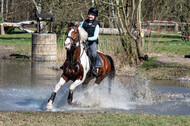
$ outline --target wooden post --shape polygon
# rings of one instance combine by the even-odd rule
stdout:
[[[0,23],[1,31],[1,35],[5,35],[4,27],[3,23]]]
[[[40,33],[40,21],[37,21],[37,33]]]
[[[53,33],[53,22],[51,22],[50,25],[50,33]]]
[[[178,32],[178,27],[179,29],[178,25],[179,26],[176,22],[175,24],[175,32]]]

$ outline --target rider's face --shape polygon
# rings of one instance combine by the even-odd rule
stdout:
[[[93,20],[95,19],[95,16],[92,14],[88,14],[88,19],[92,21]]]

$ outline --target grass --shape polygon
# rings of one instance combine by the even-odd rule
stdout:
[[[157,115],[151,114],[153,115],[145,114],[138,114],[118,113],[73,113],[55,112],[57,113],[51,112],[0,112],[0,125],[12,126],[13,125],[25,125],[29,126],[32,125],[51,126],[55,125],[60,126],[75,126],[73,125],[82,126],[89,126],[93,125],[100,126],[186,126],[190,125],[190,116],[169,115]]]
[[[190,54],[190,42],[188,42],[182,41],[180,37],[176,36],[172,36],[157,34],[153,34],[152,37],[146,37],[145,40],[145,49],[146,53],[154,52],[155,53],[160,53],[177,54],[181,54],[185,55]],[[21,49],[22,50],[24,46],[25,50],[20,52],[18,52],[23,54],[26,53],[26,55],[30,55],[32,54],[27,52],[31,52],[31,34],[29,33],[20,34],[23,33],[18,29],[16,29],[16,33],[18,34],[13,34],[1,35],[0,38],[0,44],[3,44],[15,46],[17,47],[17,51]],[[123,50],[121,45],[119,36],[111,35],[100,35],[99,39],[100,41],[98,47],[99,50],[105,52],[105,53],[120,54],[124,54]],[[63,44],[65,39],[65,35],[63,35],[57,42],[57,43],[59,50],[63,49]]]
[[[153,34],[152,37],[149,37],[145,38],[145,48],[146,52],[151,53],[160,53],[169,54],[186,55],[190,55],[190,42],[186,42],[181,40],[181,37],[177,36],[172,36],[157,34]],[[157,79],[173,79],[181,77],[188,76],[190,73],[190,68],[186,66],[178,64],[179,63],[164,63],[157,61],[157,57],[153,57],[148,60],[150,61],[144,61],[142,65],[138,67],[138,71],[142,74],[144,74],[150,78]]]
[[[160,53],[173,54],[180,54],[185,55],[190,54],[190,42],[188,42],[182,41],[181,37],[176,36],[160,35],[158,33],[158,35],[153,34],[152,37],[149,37],[145,38],[146,49],[144,49],[148,52]]]
[[[188,76],[190,72],[190,68],[186,66],[178,64],[179,63],[163,63],[156,60],[157,58],[158,57],[154,57],[150,58],[147,62],[146,60],[142,65],[138,67],[138,71],[142,74],[144,74],[148,77],[154,79],[174,79],[176,78]]]
[[[17,34],[12,34],[0,35],[0,44],[11,46],[14,46],[15,48],[15,52],[19,53],[18,54],[30,56],[31,54],[31,34],[29,33],[23,33],[17,29],[16,32],[17,30]]]
[[[157,57],[152,57],[150,58],[149,59],[149,60],[144,62],[139,68],[146,69],[144,70],[149,70],[155,68],[157,68],[161,65],[157,64],[156,58],[157,60]]]

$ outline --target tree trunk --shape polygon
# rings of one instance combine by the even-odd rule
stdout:
[[[139,64],[141,59],[143,60],[145,55],[144,54],[144,36],[143,31],[141,34],[141,31],[139,29],[138,23],[140,20],[141,17],[139,13],[137,16],[137,9],[139,4],[139,0],[128,0],[126,1],[122,0],[120,1],[116,1],[117,7],[116,6],[117,14],[117,21],[118,29],[120,33],[120,36],[122,45],[127,57],[128,63],[134,66]],[[139,18],[137,18],[138,16]],[[136,19],[140,19],[138,20]]]
[[[1,0],[1,13],[3,17],[4,11],[3,13],[4,9],[4,0]]]
[[[7,20],[8,14],[8,8],[9,0],[6,0],[6,15],[5,20]]]

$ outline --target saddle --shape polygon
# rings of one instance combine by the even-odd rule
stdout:
[[[95,67],[97,68],[101,68],[102,66],[102,61],[98,53],[97,54]],[[89,46],[87,44],[83,43],[85,50],[88,56],[89,56],[88,50]],[[90,61],[90,67],[91,65],[91,59]]]
[[[102,66],[102,62],[101,58],[97,52],[97,54],[96,61],[95,68],[101,68]],[[88,56],[89,56],[88,52],[88,48],[86,47],[85,46],[85,50]],[[64,68],[64,64],[59,68],[63,70]],[[90,62],[90,67],[92,63],[91,64],[91,59]]]
[[[102,66],[102,61],[98,53],[97,52],[96,63],[95,67],[97,68],[101,68]]]

